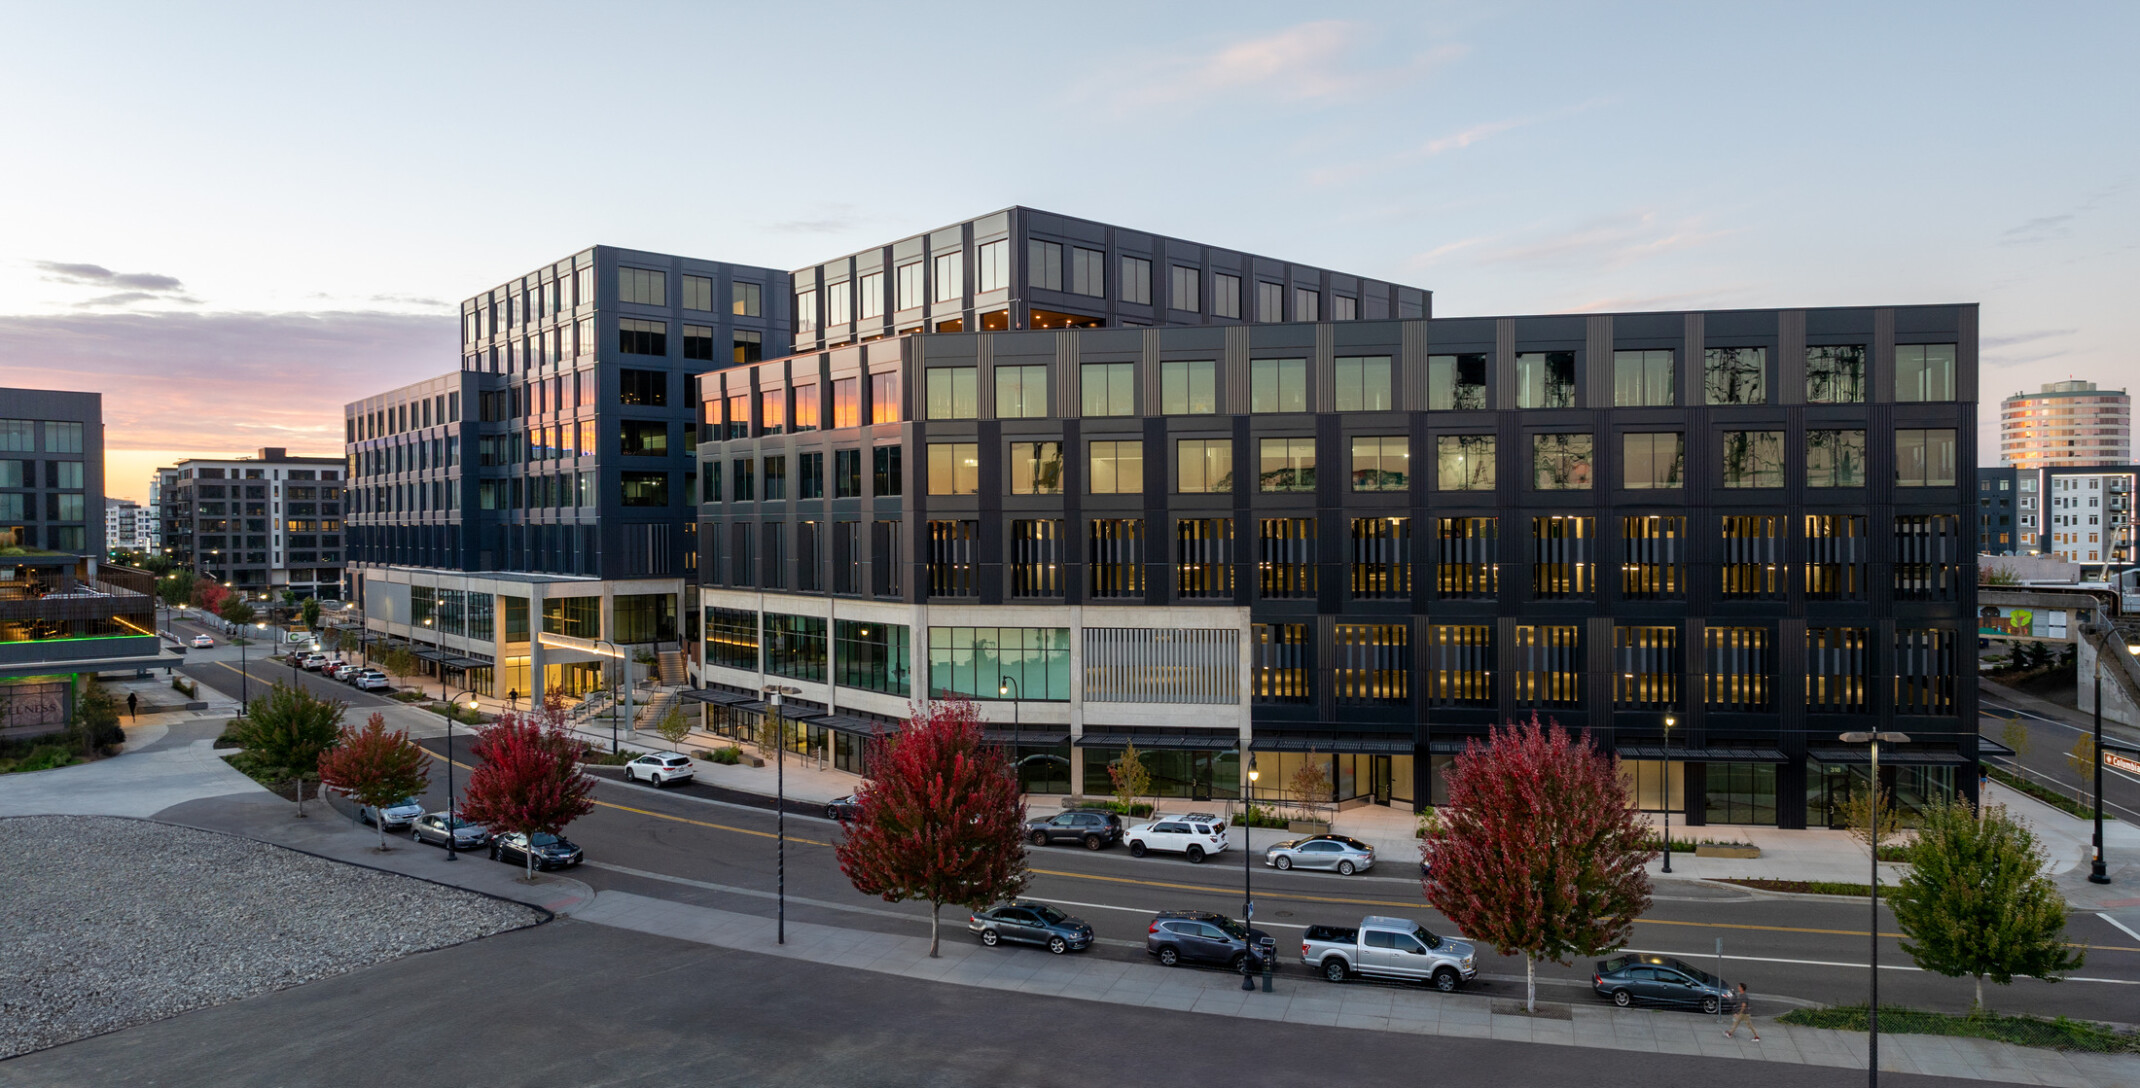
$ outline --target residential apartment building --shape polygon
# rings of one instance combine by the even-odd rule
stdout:
[[[106,496],[104,500],[107,546],[113,550],[146,551],[149,545],[149,517],[142,505],[134,501]]]
[[[146,539],[145,549],[160,553],[162,549],[161,516],[161,494],[164,476],[160,469],[149,481],[148,501],[143,514],[144,535]]]
[[[2023,496],[2042,496],[2040,550],[2080,564],[2132,565],[2135,561],[2133,512],[2136,479],[2140,479],[2140,466],[2127,465],[2091,470],[2046,469],[2022,474],[2034,488]]]
[[[1982,554],[2030,554],[2036,550],[2034,538],[2024,529],[2021,499],[2017,486],[2024,473],[2010,466],[1977,468],[1977,501],[1978,547]]]
[[[1440,798],[1440,769],[1494,723],[1535,713],[1583,730],[1620,755],[1640,804],[1699,823],[1835,826],[1862,753],[1839,735],[1872,727],[1904,730],[1912,741],[1883,751],[1882,776],[1907,801],[1975,789],[1974,558],[1981,526],[1965,505],[1975,470],[1976,307],[1952,306],[1296,322],[1256,325],[937,332],[831,347],[699,375],[698,698],[713,729],[755,737],[765,683],[794,685],[795,747],[856,771],[868,736],[899,721],[915,698],[963,695],[1025,756],[1028,790],[1109,793],[1106,766],[1130,743],[1148,755],[1164,795],[1238,797],[1244,750],[1281,783],[1303,759],[1323,761],[1340,803],[1429,804]]]
[[[158,471],[163,553],[179,566],[258,598],[272,598],[287,590],[303,597],[337,598],[342,590],[344,467],[342,458],[290,455],[285,448],[263,448],[250,458],[187,458]]]
[[[2094,382],[2070,380],[2043,384],[2039,393],[2017,393],[2004,399],[2001,406],[2001,463],[2024,469],[2047,468],[2082,468],[2130,464],[2131,401],[2127,391],[2098,389]]]

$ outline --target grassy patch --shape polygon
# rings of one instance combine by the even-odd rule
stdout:
[[[1742,840],[1717,840],[1706,838],[1696,839],[1675,835],[1670,844],[1672,853],[1694,853],[1699,845],[1726,846],[1745,846],[1749,844]],[[1646,849],[1657,852],[1663,852],[1666,842],[1660,837],[1652,834],[1645,842]]]
[[[1980,1038],[2025,1046],[2096,1053],[2140,1053],[2140,1036],[2110,1029],[2098,1024],[2061,1017],[2050,1019],[1978,1011],[1959,1015],[1890,1006],[1880,1009],[1880,1025],[1882,1032]],[[1803,1026],[1855,1031],[1867,1031],[1867,1007],[1860,1005],[1810,1009],[1794,1009],[1777,1018],[1779,1022]]]
[[[0,759],[0,774],[13,773],[26,773],[68,766],[81,761],[79,756],[65,747],[57,744],[39,744],[18,757]]]
[[[2092,819],[2094,812],[2092,807],[2055,790],[2002,768],[1986,763],[1986,768],[1991,778],[2002,785],[2012,788],[2078,818]],[[2106,810],[2104,817],[2107,821],[2115,819],[2115,815]]]
[[[423,701],[426,697],[422,694],[417,692],[404,690],[394,690],[389,692],[390,697],[402,703],[414,703]]]
[[[620,766],[638,758],[641,753],[629,750],[622,750],[614,753],[583,745],[581,762],[592,765],[611,766]]]
[[[1868,897],[1871,893],[1870,885],[1846,882],[1785,880],[1748,878],[1720,878],[1718,882],[1734,884],[1762,890],[1792,893]]]

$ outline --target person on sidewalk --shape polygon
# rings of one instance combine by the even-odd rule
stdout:
[[[134,719],[138,718],[138,694],[133,692],[129,692],[126,701],[128,710],[129,718]]]
[[[1725,1034],[1725,1038],[1735,1038],[1736,1029],[1743,1023],[1752,1031],[1752,1039],[1757,1043],[1761,1041],[1750,1010],[1750,1002],[1744,982],[1736,986],[1736,1007],[1730,1027]]]

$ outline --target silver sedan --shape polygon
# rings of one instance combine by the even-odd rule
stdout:
[[[1344,875],[1367,871],[1373,867],[1375,861],[1374,848],[1367,843],[1341,835],[1326,834],[1276,843],[1267,849],[1265,856],[1266,865],[1282,870],[1294,868],[1332,870]]]
[[[423,815],[412,822],[412,838],[417,842],[443,846],[447,844],[449,817],[445,811]],[[488,832],[480,826],[456,816],[450,818],[453,844],[456,850],[472,850],[485,846],[489,839]]]

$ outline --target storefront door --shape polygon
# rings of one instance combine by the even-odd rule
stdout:
[[[1392,796],[1392,764],[1391,757],[1384,755],[1374,755],[1370,759],[1371,799],[1375,805],[1387,806],[1391,804]]]

